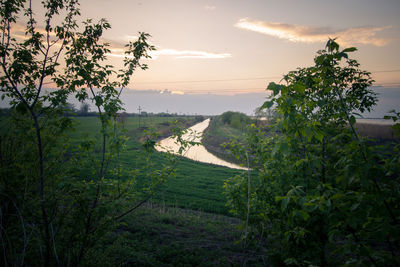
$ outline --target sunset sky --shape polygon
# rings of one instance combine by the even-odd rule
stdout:
[[[311,0],[279,0],[275,1],[261,0],[124,0],[82,0],[81,5],[82,16],[96,18],[107,17],[113,28],[105,34],[105,38],[111,40],[115,48],[133,38],[139,30],[152,34],[151,42],[157,47],[147,71],[137,71],[131,89],[168,89],[175,92],[202,93],[262,92],[270,81],[279,81],[283,74],[298,67],[310,66],[317,50],[322,49],[329,37],[339,37],[338,42],[344,46],[356,46],[360,50],[353,54],[364,69],[371,71],[377,84],[384,85],[400,84],[400,18],[400,0],[343,0],[339,1]],[[120,50],[116,49],[111,57],[116,66],[121,59],[118,55]]]
[[[363,69],[371,71],[377,85],[396,86],[400,85],[400,18],[400,0],[395,0],[241,0],[81,0],[81,17],[94,19],[107,18],[113,28],[104,34],[104,40],[111,43],[112,53],[109,57],[112,64],[120,68],[123,44],[130,40],[134,40],[140,30],[152,35],[151,42],[158,49],[152,55],[154,59],[148,60],[149,70],[135,72],[130,88],[138,90],[168,90],[178,94],[202,93],[225,94],[253,92],[263,92],[270,81],[278,82],[283,74],[298,67],[306,67],[312,65],[317,50],[323,49],[328,37],[337,37],[342,47],[355,46],[360,50],[352,54],[358,59]]]

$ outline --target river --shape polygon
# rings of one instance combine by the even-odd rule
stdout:
[[[227,167],[235,169],[247,170],[247,168],[242,167],[238,165],[225,161],[208,152],[204,146],[200,144],[200,145],[191,146],[188,150],[184,151],[183,156],[189,159],[205,163],[213,164]],[[203,133],[210,123],[210,119],[207,119],[189,128],[189,132],[183,135],[182,138],[187,141],[193,141],[201,143]],[[156,150],[162,152],[171,151],[177,155],[180,147],[177,143],[176,138],[169,137],[162,140],[156,145]]]

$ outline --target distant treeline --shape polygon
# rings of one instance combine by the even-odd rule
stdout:
[[[180,114],[174,113],[168,113],[164,112],[158,113],[146,112],[144,111],[139,114],[140,113],[130,113],[124,112],[118,113],[119,116],[124,117],[178,117],[189,117],[187,116],[193,117],[193,115]],[[63,108],[65,116],[78,117],[93,117],[98,116],[98,113],[93,111],[79,109],[79,110],[67,108]],[[0,116],[7,116],[11,113],[12,109],[13,108],[0,108]],[[203,117],[202,115],[195,115],[196,119],[198,117],[204,118]]]

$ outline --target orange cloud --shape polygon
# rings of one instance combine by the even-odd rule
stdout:
[[[19,22],[12,24],[10,29],[12,37],[17,39],[20,40],[25,40],[31,37],[30,36],[30,35],[26,33],[27,30],[26,25]],[[47,35],[47,31],[43,27],[35,25],[35,31],[45,36]],[[55,32],[53,31],[48,33],[51,38],[51,41],[54,41],[56,36]]]
[[[338,38],[338,42],[344,45],[365,44],[380,46],[386,45],[389,41],[388,39],[375,37],[377,33],[391,26],[381,27],[367,26],[350,28],[342,30],[334,30],[328,27],[320,27],[304,26],[292,24],[278,23],[274,22],[258,21],[251,20],[247,18],[242,18],[234,26],[238,28],[253,31],[264,34],[273,36],[281,39],[285,39],[292,42],[299,42],[310,43],[325,42],[329,38]]]

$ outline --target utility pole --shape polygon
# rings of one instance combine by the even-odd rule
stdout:
[[[139,117],[139,129],[140,127],[140,122],[141,114],[141,110],[142,110],[140,106],[138,107]]]

